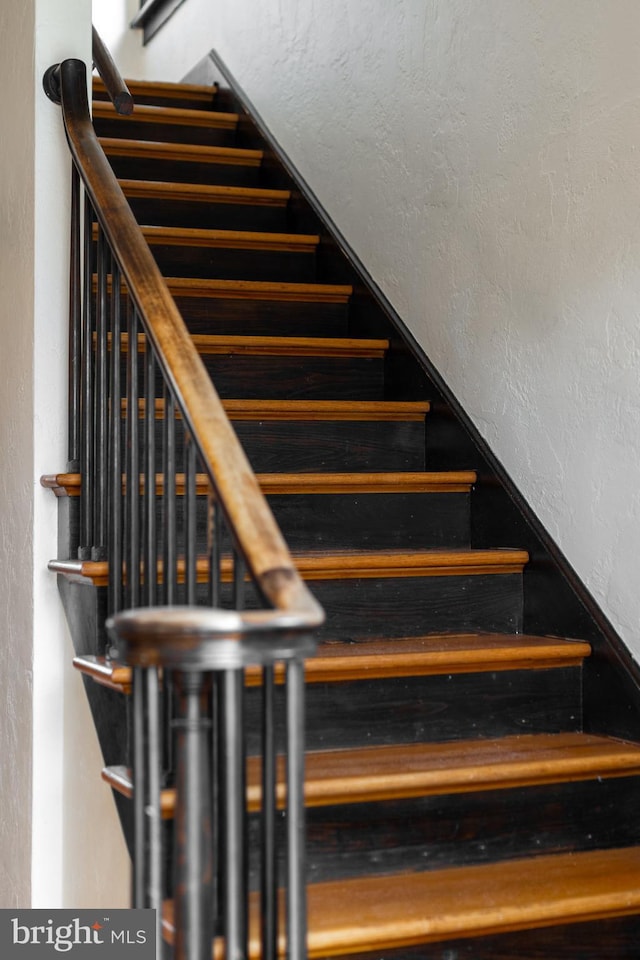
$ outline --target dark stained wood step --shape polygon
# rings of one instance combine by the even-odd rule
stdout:
[[[522,635],[468,634],[463,635],[445,634],[414,638],[401,638],[393,641],[381,640],[350,644],[326,642],[320,645],[316,655],[305,662],[305,678],[307,683],[338,683],[388,678],[535,669],[553,669],[580,665],[592,652],[587,642]],[[125,693],[131,690],[132,670],[104,657],[78,656],[73,661],[74,667],[98,682]],[[245,670],[246,685],[250,687],[260,687],[262,672],[258,667]],[[276,669],[276,682],[284,681],[284,668],[280,664]]]
[[[326,338],[213,335],[194,334],[191,339],[200,356],[228,355],[275,356],[291,355],[297,357],[351,357],[382,358],[389,345],[389,341],[385,339]],[[129,334],[121,334],[121,352],[128,352]],[[138,351],[144,352],[146,344],[146,335],[138,334]],[[109,349],[111,345],[111,334],[108,338]]]
[[[189,108],[138,104],[131,115],[124,117],[113,110],[111,103],[95,99],[92,110],[94,127],[99,137],[113,138],[124,137],[141,141],[157,141],[179,143],[187,141],[192,145],[233,147],[238,145],[238,115],[233,113]]]
[[[510,548],[487,550],[441,550],[379,553],[363,551],[358,553],[316,554],[293,555],[296,566],[305,579],[328,581],[337,580],[441,577],[445,576],[462,577],[492,574],[502,575],[521,574],[529,555],[524,551]],[[91,581],[96,586],[106,586],[108,576],[108,561],[52,560],[48,566],[51,571],[71,578]],[[199,558],[197,564],[198,582],[207,582],[210,564],[206,558]],[[233,577],[232,562],[222,560],[222,582],[231,582]],[[184,562],[178,561],[179,579],[184,575]],[[160,576],[163,565],[159,562]]]
[[[139,223],[167,226],[190,226],[198,228],[225,228],[255,230],[286,230],[288,205],[291,197],[290,190],[226,186],[206,184],[182,183],[126,179],[120,181],[120,185],[132,208]]]
[[[318,235],[310,235],[290,233],[270,233],[253,231],[221,230],[150,226],[144,226],[141,231],[151,247],[158,246],[196,248],[234,249],[238,250],[294,252],[311,254],[315,253],[320,239]]]
[[[217,85],[210,86],[168,82],[157,82],[134,80],[125,80],[127,85],[136,103],[134,110],[138,108],[140,103],[180,103],[185,102],[199,106],[203,109],[212,108],[217,91]],[[93,97],[104,99],[109,97],[101,77],[95,76],[93,80]]]
[[[477,478],[475,471],[456,471],[430,472],[387,473],[260,474],[256,477],[265,495],[341,494],[352,493],[364,494],[423,493],[468,493]],[[46,475],[41,478],[41,486],[53,490],[56,496],[79,496],[81,487],[81,475],[77,473],[62,473],[53,475]],[[201,496],[206,496],[209,490],[209,483],[206,474],[196,474],[196,493]],[[184,474],[176,474],[176,493],[181,496],[184,492]],[[164,480],[161,474],[156,475],[156,493],[161,496],[164,488]],[[141,476],[141,490],[144,490],[144,480]]]
[[[223,405],[256,473],[288,472],[381,471],[417,471],[425,468],[425,418],[431,406],[426,401],[293,400],[258,399],[241,400],[223,399]],[[164,404],[158,400],[155,405],[157,422],[164,418]],[[140,417],[144,415],[144,403],[139,404]]]
[[[93,119],[113,119],[123,130],[127,130],[132,124],[165,125],[173,125],[184,128],[197,127],[226,129],[235,131],[238,124],[238,115],[233,113],[143,104],[136,104],[133,115],[125,116],[116,113],[110,102],[99,100],[94,100],[92,106],[92,113]]]
[[[135,140],[118,137],[98,137],[99,141],[118,179],[144,179],[165,181],[215,183],[239,186],[270,186],[259,181],[264,151],[227,146],[213,146],[166,141]]]
[[[139,158],[155,160],[166,160],[176,163],[193,163],[217,165],[240,166],[254,168],[260,167],[263,159],[263,151],[239,148],[221,147],[211,147],[199,145],[154,141],[143,141],[122,138],[100,137],[100,142],[107,157],[118,157]]]
[[[289,190],[257,188],[248,188],[216,185],[121,179],[120,185],[127,199],[148,199],[153,201],[154,205],[168,201],[190,202],[196,204],[218,204],[262,206],[286,208],[292,194]]]
[[[306,753],[305,761],[305,805],[309,807],[355,804],[431,796],[517,788],[546,784],[640,775],[640,745],[581,733],[561,733],[442,743],[414,743]],[[249,757],[247,763],[247,807],[250,812],[258,812],[261,805],[261,763],[259,757]],[[276,793],[278,807],[284,808],[286,801],[286,773],[284,758],[279,757]],[[119,770],[115,788],[131,797],[133,790],[130,771]],[[176,793],[170,789],[164,793],[163,808],[170,817],[174,814]]]
[[[199,279],[167,277],[166,282],[171,293],[176,299],[197,298],[257,301],[266,301],[304,303],[341,304],[347,303],[352,294],[352,287],[348,285],[305,283],[294,283],[242,280]]]
[[[201,229],[187,227],[143,226],[142,232],[163,275],[174,277],[237,280],[249,278],[266,282],[316,282],[316,253],[320,239],[318,235],[237,230]],[[97,236],[97,226],[94,226],[94,240]]]
[[[383,952],[462,937],[471,937],[633,915],[640,912],[640,847],[523,858],[487,865],[314,884],[308,888],[308,957],[312,959],[372,953],[382,957]],[[260,957],[259,899],[254,895],[251,900],[249,957]],[[173,942],[173,920],[172,903],[164,905],[163,930],[166,940]],[[216,940],[212,956],[222,958],[222,943]]]

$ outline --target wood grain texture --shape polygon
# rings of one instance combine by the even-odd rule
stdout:
[[[283,337],[215,335],[192,334],[191,339],[200,356],[228,355],[275,356],[357,358],[382,358],[389,345],[389,341],[381,339],[326,338],[314,337]],[[122,333],[120,341],[120,351],[127,354],[129,346],[129,336]],[[145,335],[139,334],[137,346],[138,352],[145,352],[147,341]],[[110,350],[112,341],[109,333],[108,346]]]
[[[319,646],[316,654],[305,662],[305,683],[344,683],[362,680],[518,670],[548,669],[580,665],[592,652],[587,642],[533,636],[493,634],[443,635],[367,641],[355,644],[325,642]],[[128,693],[132,682],[131,669],[103,657],[79,656],[72,661],[75,668],[99,682]],[[248,667],[244,673],[247,687],[260,687],[262,682],[261,668]],[[275,670],[276,683],[284,682],[284,667],[280,663]]]
[[[271,233],[251,231],[181,228],[175,227],[143,227],[142,232],[149,245],[179,246],[183,248],[197,247],[262,251],[281,251],[303,253],[314,253],[320,241],[319,235],[284,233]]]
[[[194,163],[235,165],[256,168],[261,165],[263,157],[262,151],[239,148],[208,146],[166,142],[131,140],[122,138],[100,137],[99,142],[107,157],[131,158],[157,160],[166,160],[176,163],[189,162]]]
[[[402,422],[421,422],[430,408],[429,403],[424,402],[311,400],[260,400],[226,399],[222,404],[231,421],[278,421],[293,422],[297,421]],[[164,401],[159,399],[154,402],[156,419],[163,419],[165,406]],[[138,405],[140,418],[145,416],[145,402],[141,400]],[[123,414],[127,409],[127,402],[123,399],[122,406]]]
[[[238,115],[232,113],[174,107],[137,104],[131,119],[137,123],[161,125],[173,125],[183,127],[199,127],[235,130],[238,123]],[[92,106],[92,115],[94,120],[105,118],[110,120],[117,120],[122,126],[123,131],[127,129],[126,123],[119,115],[114,113],[106,102],[101,100],[94,100]]]
[[[323,494],[358,493],[363,494],[468,492],[477,479],[475,471],[448,471],[426,472],[359,473],[257,474],[258,483],[265,495]],[[81,475],[77,473],[52,474],[41,477],[41,484],[48,489],[52,489],[57,496],[78,496],[81,488]],[[206,474],[196,474],[196,494],[205,497],[211,488]],[[184,495],[184,473],[175,476],[176,491],[178,495]],[[162,474],[156,474],[156,495],[162,495],[164,488],[164,478]],[[144,478],[141,474],[141,491],[144,491]]]
[[[294,283],[242,280],[200,279],[169,277],[165,280],[169,290],[174,297],[186,298],[190,297],[236,299],[244,300],[311,303],[346,303],[352,293],[352,286],[344,284]]]
[[[521,573],[528,556],[525,551],[511,550],[451,550],[377,553],[369,552],[334,554],[292,554],[297,569],[305,580],[331,580],[442,577]],[[67,577],[89,580],[97,586],[106,585],[108,574],[108,561],[53,560],[48,564],[51,571]],[[197,559],[197,582],[207,582],[209,571],[209,561],[203,557]],[[222,582],[232,582],[233,566],[230,559],[223,559],[221,567]],[[184,578],[184,560],[179,560],[177,566],[179,583]],[[158,561],[158,578],[162,583],[162,561]]]
[[[144,180],[121,179],[119,182],[125,196],[129,199],[151,199],[157,202],[166,201],[190,202],[200,204],[215,203],[277,207],[286,207],[291,195],[290,190],[228,186],[209,184],[178,183]]]
[[[131,80],[126,80],[127,85],[133,96],[141,101],[150,98],[160,97],[166,99],[184,100],[182,99],[200,100],[204,105],[212,103],[217,89],[215,85],[211,86],[166,82]],[[106,93],[106,88],[100,77],[93,77],[93,94]]]
[[[310,808],[508,789],[587,780],[623,777],[640,774],[640,746],[607,738],[575,733],[527,735],[489,740],[458,741],[451,743],[415,743],[306,753],[305,762],[304,804]],[[254,756],[247,759],[246,805],[249,812],[260,812],[262,802],[261,759]],[[284,756],[278,757],[276,795],[278,808],[286,808],[286,766]],[[126,796],[132,796],[133,786],[130,770],[120,767],[111,784]],[[175,814],[176,790],[168,789],[162,792],[164,816],[171,817]]]
[[[640,848],[630,848],[528,858],[494,864],[421,873],[395,875],[313,885],[308,888],[308,954],[310,958],[333,957],[391,950],[458,937],[473,937],[578,922],[628,916],[640,911]],[[258,899],[254,896],[251,900],[249,957],[257,959],[260,955]],[[163,933],[170,943],[173,938],[172,904],[166,903],[163,913]],[[216,940],[212,956],[222,958],[222,943]],[[279,952],[285,953],[284,937],[279,944]]]

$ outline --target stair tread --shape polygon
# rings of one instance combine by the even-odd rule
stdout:
[[[244,280],[205,279],[192,278],[166,277],[165,281],[173,297],[193,297],[308,302],[346,303],[352,295],[353,289],[350,285],[342,284],[298,283]]]
[[[185,161],[233,164],[254,167],[260,166],[263,158],[263,151],[253,149],[178,143],[159,141],[147,141],[124,138],[99,137],[98,140],[107,156],[130,157],[170,160],[178,162]]]
[[[443,634],[385,640],[374,640],[349,643],[326,641],[320,644],[315,655],[305,660],[305,678],[307,683],[343,682],[405,676],[420,676],[522,669],[545,669],[579,665],[591,652],[590,645],[584,641],[516,634]],[[73,662],[75,667],[98,681],[121,689],[131,685],[131,669],[103,657],[87,655],[76,657]],[[245,672],[247,686],[255,686],[261,684],[262,670],[257,667],[248,667]],[[276,665],[276,680],[281,681],[284,674],[283,667]]]
[[[385,875],[316,884],[308,887],[308,957],[315,958],[384,951],[454,938],[488,935],[538,927],[632,915],[640,910],[640,847],[537,856],[477,866],[451,868],[421,873]],[[260,955],[258,896],[250,896],[250,933],[249,956],[257,959]],[[163,934],[171,943],[173,936],[173,903],[167,902],[163,911]],[[223,957],[223,943],[216,940],[213,957]],[[284,942],[280,941],[279,952],[284,953]]]
[[[149,245],[161,245],[242,249],[314,252],[321,239],[318,235],[213,229],[202,229],[178,227],[142,226],[142,232]]]
[[[275,189],[173,182],[123,179],[119,181],[122,190],[127,198],[152,198],[158,200],[186,200],[200,203],[215,202],[277,206],[285,207],[291,196],[291,190]]]
[[[354,643],[328,642],[320,645],[316,655],[305,662],[305,674],[308,682],[334,682],[362,678],[374,679],[389,676],[425,675],[486,670],[515,669],[525,667],[578,664],[591,653],[589,644],[583,641],[515,634],[446,634],[391,640],[373,640]]]
[[[240,354],[279,356],[283,355],[337,357],[382,357],[389,346],[389,341],[385,339],[334,338],[279,336],[251,336],[192,334],[191,339],[200,355]],[[127,351],[129,339],[128,334],[121,334],[121,350]],[[138,348],[143,350],[147,337],[141,333],[138,337]]]
[[[484,740],[465,740],[442,743],[413,743],[307,752],[305,756],[305,806],[310,807],[364,803],[555,784],[600,778],[634,776],[640,774],[640,745],[605,737],[573,732],[551,734],[532,734]],[[247,807],[252,812],[259,811],[261,804],[261,759],[250,756],[247,761]],[[103,770],[103,778],[127,797],[133,793],[131,771],[122,766]],[[286,769],[283,757],[279,757],[276,794],[279,807],[286,803]],[[175,789],[163,790],[163,808],[170,817],[174,814],[176,798]]]
[[[222,402],[231,420],[252,419],[258,417],[263,420],[321,419],[366,420],[421,420],[430,409],[429,401],[387,401],[295,400],[252,400],[230,399]]]
[[[476,471],[429,471],[431,472],[348,473],[270,474],[256,474],[258,482],[265,495],[304,494],[330,494],[353,493],[367,494],[400,493],[468,492],[477,479]],[[59,496],[74,496],[79,494],[81,487],[81,475],[77,473],[62,473],[53,475],[46,475],[41,478],[41,485],[52,490]],[[209,490],[209,481],[206,474],[196,474],[196,493],[204,496]],[[184,474],[176,474],[176,488],[179,495],[184,489]],[[164,477],[160,474],[156,474],[157,495],[161,495],[164,485]]]
[[[288,400],[251,400],[223,399],[222,404],[230,421],[304,421],[325,420],[392,422],[422,421],[430,408],[429,402],[415,401]],[[165,405],[163,400],[157,399],[155,403],[156,417],[163,418]],[[140,416],[144,416],[146,405],[144,400],[140,400],[138,406]],[[123,412],[127,409],[127,403],[125,399],[122,403]]]
[[[499,789],[510,789],[599,778],[633,776],[640,774],[640,745],[608,738],[578,733],[532,734],[488,740],[473,740],[431,744],[397,744],[382,747],[308,752],[305,758],[305,805],[309,807],[363,803]],[[261,801],[261,767],[259,757],[249,757],[247,763],[247,805],[250,812],[259,812]],[[103,770],[102,778],[126,797],[134,795],[131,771],[125,767],[108,767]],[[286,771],[283,758],[278,759],[277,805],[284,806],[286,799]],[[175,815],[176,789],[169,788],[162,791],[162,810],[165,818]]]
[[[105,100],[94,100],[92,104],[92,114],[94,119],[105,119],[121,121],[124,128],[126,121],[133,122],[168,124],[183,126],[209,127],[214,128],[233,129],[237,127],[239,117],[236,113],[218,112],[210,110],[140,104],[136,104],[133,113],[125,117],[115,112],[111,103]]]
[[[481,549],[475,550],[457,548],[449,550],[435,549],[430,550],[352,551],[292,553],[293,560],[303,578],[311,580],[354,579],[441,576],[458,576],[520,574],[529,557],[526,551],[510,548]],[[48,565],[50,571],[69,577],[92,581],[96,585],[106,585],[109,567],[107,561],[69,560],[51,560]],[[207,582],[210,563],[207,558],[199,557],[196,564],[198,582]],[[231,582],[233,575],[233,566],[228,558],[222,558],[221,571],[222,582]],[[184,575],[184,562],[180,559],[177,564],[178,579]],[[161,578],[162,564],[159,560],[159,575]]]
[[[211,102],[217,90],[217,85],[204,85],[170,82],[143,81],[127,79],[125,82],[133,97],[156,96],[174,97],[177,99],[187,96],[191,98],[200,98],[205,102]],[[99,76],[94,76],[93,81],[93,90],[106,93],[106,88],[104,82]]]

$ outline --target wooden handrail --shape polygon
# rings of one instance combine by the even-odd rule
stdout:
[[[123,115],[130,115],[134,108],[134,100],[114,61],[111,55],[94,26],[92,26],[92,55],[93,63],[104,83],[110,98],[117,112]]]
[[[312,628],[323,622],[324,613],[302,580],[292,561],[289,551],[243,450],[231,426],[219,397],[189,335],[188,331],[96,136],[89,112],[85,64],[78,60],[66,60],[59,65],[60,93],[67,140],[75,163],[152,345],[160,368],[173,393],[239,547],[261,594],[276,610],[295,612]]]

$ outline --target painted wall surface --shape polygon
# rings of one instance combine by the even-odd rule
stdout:
[[[41,474],[64,470],[66,463],[66,361],[70,163],[58,107],[46,100],[40,81],[45,68],[69,55],[90,60],[90,0],[23,0],[2,4],[0,11],[0,67],[3,83],[3,131],[0,140],[0,326],[0,443],[4,467],[0,484],[0,661],[3,681],[3,708],[0,712],[0,905],[55,907],[75,903],[67,897],[70,877],[82,876],[88,849],[99,858],[101,843],[113,864],[113,850],[125,852],[110,796],[105,806],[93,731],[85,720],[70,730],[70,720],[85,698],[76,676],[70,683],[72,651],[54,578],[47,570],[47,561],[57,554],[57,507],[54,498],[38,484]],[[87,882],[82,893],[96,905],[117,905],[116,899],[127,887],[126,854],[116,872],[109,866],[92,886]],[[74,791],[73,772],[90,761],[98,800],[88,804]]]
[[[30,2],[0,6],[0,69],[4,94],[12,109],[3,108],[3,134],[0,138],[0,334],[0,446],[4,467],[0,473],[0,675],[2,679],[2,707],[0,714],[0,844],[3,865],[0,871],[0,906],[7,907],[30,903],[31,828],[30,823],[32,708],[31,632],[32,628],[33,456],[30,441],[33,410],[32,331],[33,300],[34,195],[32,190],[35,145],[33,56],[34,10]],[[7,509],[6,504],[20,505],[20,509]]]
[[[134,48],[130,34],[118,45],[127,72],[150,78],[179,79],[213,46],[217,49],[356,252],[414,332],[551,533],[630,647],[640,655],[640,315],[640,149],[640,8],[635,0],[564,0],[559,4],[535,0],[349,0],[277,0],[213,5],[207,0],[187,0],[145,49]],[[132,14],[133,1],[120,3],[121,24]],[[117,35],[115,5],[110,2],[112,36]],[[96,17],[108,0],[97,0]]]

